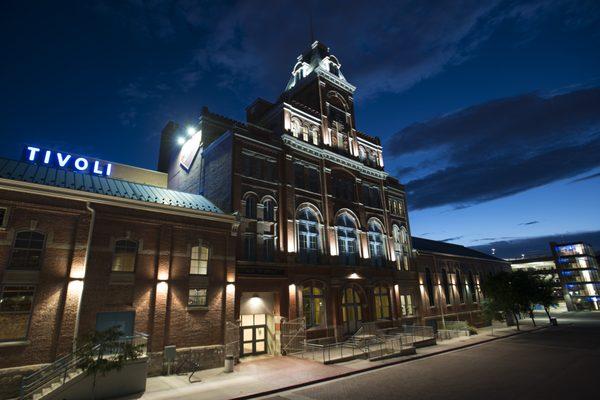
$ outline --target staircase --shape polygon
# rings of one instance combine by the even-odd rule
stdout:
[[[77,349],[73,352],[59,358],[50,364],[30,375],[26,376],[22,379],[19,398],[21,400],[27,399],[38,400],[49,398],[53,392],[67,384],[85,373],[82,368],[85,361],[89,361],[89,356],[98,357],[98,353],[103,353],[103,356],[110,357],[122,354],[123,350],[124,344],[131,344],[142,347],[142,353],[146,354],[146,346],[148,335],[137,332],[135,335],[122,338],[116,341],[106,342],[94,345],[90,344],[85,345]]]
[[[30,399],[37,400],[42,399],[55,390],[69,381],[83,373],[79,367],[84,359],[83,354],[89,354],[89,350],[95,351],[100,345],[92,346],[90,345],[82,346],[74,352],[59,358],[49,365],[28,376],[24,377],[21,383],[20,394],[19,399]]]

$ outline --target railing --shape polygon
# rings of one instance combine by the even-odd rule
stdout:
[[[423,341],[436,338],[433,331],[433,327],[428,326],[406,325],[401,326],[401,335],[411,338],[412,342]]]
[[[292,320],[283,320],[281,326],[281,351],[283,355],[289,355],[303,352],[305,350],[306,338],[306,319],[303,317]]]
[[[437,334],[437,340],[443,341],[457,338],[462,337],[468,337],[470,332],[466,329],[438,329]]]
[[[147,351],[147,343],[148,335],[141,333],[136,333],[135,335],[124,337],[112,342],[93,345],[89,344],[83,346],[77,349],[72,353],[59,358],[49,365],[23,378],[21,382],[20,393],[19,399],[25,399],[54,382],[58,382],[62,384],[66,383],[70,373],[79,371],[84,360],[88,359],[90,354],[103,355],[109,356],[117,354],[123,354],[126,349],[131,347],[129,345],[136,346],[143,356]]]

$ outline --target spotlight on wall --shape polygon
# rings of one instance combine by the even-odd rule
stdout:
[[[184,137],[179,137],[177,138],[177,142],[179,145],[183,145],[186,141]]]
[[[351,279],[361,279],[360,275],[359,275],[355,272],[354,272],[347,276],[349,277],[346,278]]]
[[[186,130],[186,131],[188,135],[188,136],[192,136],[197,132],[195,127],[191,126],[188,126]]]
[[[253,300],[260,299],[260,296],[256,293],[255,292],[251,298]]]

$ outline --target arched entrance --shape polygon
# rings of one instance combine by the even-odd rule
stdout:
[[[343,290],[341,303],[342,307],[342,315],[343,329],[345,334],[353,334],[362,326],[363,318],[363,312],[362,308],[363,304],[359,288],[355,284],[347,287]]]

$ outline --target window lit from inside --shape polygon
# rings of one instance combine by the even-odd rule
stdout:
[[[115,248],[112,267],[112,271],[117,272],[134,272],[137,254],[138,246],[138,242],[131,240],[118,240],[115,244]]]
[[[306,327],[308,328],[318,326],[325,326],[325,302],[323,289],[317,283],[309,283],[303,287],[302,292],[303,311],[306,321]]]
[[[382,286],[378,286],[374,288],[376,319],[391,319],[391,310],[389,292],[388,288]]]
[[[9,267],[11,269],[40,270],[42,258],[42,253],[44,246],[45,235],[41,233],[33,231],[24,231],[16,234]]]
[[[0,288],[0,341],[22,340],[27,337],[29,321],[33,303],[34,286],[5,286]]]
[[[189,290],[188,305],[190,307],[203,307],[207,306],[207,288],[194,288]]]
[[[207,274],[210,249],[207,243],[201,243],[197,245],[192,247],[191,251],[190,270],[190,274],[195,275],[205,275]]]

